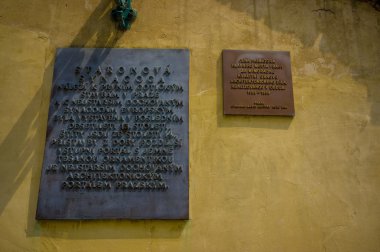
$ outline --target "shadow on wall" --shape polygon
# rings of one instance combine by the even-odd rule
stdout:
[[[380,37],[380,31],[379,27],[380,19],[380,12],[367,3],[364,3],[359,0],[342,1],[324,0],[309,1],[301,4],[299,0],[281,1],[255,0],[216,0],[222,4],[230,7],[233,11],[244,12],[251,16],[255,20],[260,20],[273,31],[276,31],[287,34],[294,34],[301,42],[304,48],[316,48],[325,55],[334,55],[338,61],[349,68],[351,76],[359,82],[367,86],[368,94],[368,100],[372,104],[371,113],[371,124],[380,125],[380,98],[376,98],[375,94],[379,92],[378,82],[375,76],[379,79],[378,69],[380,66],[380,58],[376,55],[380,55],[380,49],[376,40],[371,42],[371,38],[375,40]],[[322,64],[316,62],[316,66],[321,68],[324,72],[329,71],[327,74],[334,78],[338,75],[335,71],[335,68],[329,70]],[[298,69],[303,67],[295,62]],[[256,39],[260,39],[260,34],[256,34]],[[310,59],[311,62],[316,59]],[[269,39],[273,39],[271,35]]]
[[[41,86],[0,146],[0,171],[3,177],[0,193],[0,214],[2,213],[30,171],[32,172],[32,178],[30,190],[26,235],[30,237],[37,236],[60,237],[75,239],[145,238],[175,238],[180,236],[187,221],[66,221],[36,221],[35,216],[37,204],[40,176],[43,159],[44,140],[40,139],[46,133],[47,111],[49,105],[54,59],[47,65]],[[84,47],[93,36],[97,37],[96,45],[105,48],[101,57],[106,58],[109,52],[109,48],[114,47],[123,33],[118,31],[110,16],[112,1],[102,0],[75,37],[69,47]],[[36,132],[31,137],[28,132]],[[70,61],[66,64],[75,64]]]
[[[39,221],[38,226],[35,226],[34,231],[27,234],[30,236],[49,237],[71,239],[75,240],[84,239],[154,239],[158,238],[171,239],[179,238],[188,221],[180,220],[179,221],[173,220],[168,221],[162,220],[143,220],[139,221],[121,220],[101,220],[97,221]]]
[[[0,191],[0,214],[1,214],[26,176],[30,171],[30,170],[36,163],[40,163],[41,160],[36,161],[37,156],[36,154],[41,152],[42,147],[36,144],[40,135],[36,132],[39,130],[40,122],[43,118],[43,114],[40,110],[42,93],[42,88],[40,88],[17,121],[10,132],[1,144],[0,149],[0,171],[2,178],[2,183]],[[33,135],[29,133],[33,131]]]

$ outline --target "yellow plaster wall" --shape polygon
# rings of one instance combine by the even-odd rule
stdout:
[[[112,0],[1,0],[0,11],[0,251],[75,251],[172,252],[277,251],[372,252],[380,250],[380,13],[367,4],[356,1],[245,0],[136,0],[132,2],[140,15],[129,32],[118,32],[109,17]],[[191,52],[190,91],[190,221],[148,221],[40,222],[34,221],[41,168],[55,48],[72,47],[168,48],[189,48]],[[221,49],[287,50],[291,51],[296,114],[295,118],[222,116]],[[333,11],[314,11],[325,8]]]

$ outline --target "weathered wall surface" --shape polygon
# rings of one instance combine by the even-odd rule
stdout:
[[[380,13],[367,4],[354,1],[209,0],[134,0],[134,6],[139,12],[139,16],[129,32],[118,32],[109,18],[112,0],[2,0],[0,13],[0,251],[13,251],[214,251],[333,251],[380,251]],[[187,48],[191,49],[190,94],[190,207],[191,221],[149,221],[39,222],[34,221],[40,176],[55,49],[58,47]],[[296,113],[295,118],[226,116],[222,114],[221,49],[287,50],[291,51]],[[325,7],[331,11],[317,10]]]

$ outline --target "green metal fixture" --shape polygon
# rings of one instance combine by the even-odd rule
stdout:
[[[111,14],[113,19],[117,22],[119,23],[119,28],[123,30],[129,30],[133,21],[137,18],[137,11],[131,7],[131,0],[115,0],[117,4],[117,8],[113,9]]]

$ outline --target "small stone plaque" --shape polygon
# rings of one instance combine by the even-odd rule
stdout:
[[[291,116],[295,115],[294,107],[290,58],[289,52],[283,51],[259,51],[237,50],[223,50],[223,71],[224,93],[224,114],[229,115],[268,115]]]
[[[57,50],[44,156],[36,219],[69,219],[73,220],[96,219],[189,219],[188,183],[188,111],[189,51],[181,49],[169,50],[147,49],[94,49],[67,48]]]

